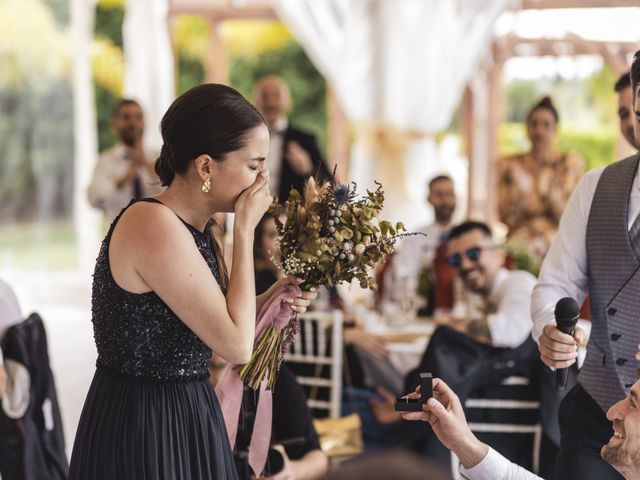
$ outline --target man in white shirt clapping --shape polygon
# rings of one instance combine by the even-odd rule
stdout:
[[[147,150],[143,147],[144,117],[142,109],[137,102],[127,99],[121,99],[113,110],[111,125],[118,138],[118,143],[112,148],[102,152],[96,164],[91,183],[88,189],[88,197],[91,205],[103,211],[106,220],[110,223],[128,203],[132,199],[138,199],[157,194],[161,191],[160,183],[154,171],[154,167],[158,154]]]

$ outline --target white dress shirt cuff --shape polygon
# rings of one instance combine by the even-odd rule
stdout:
[[[510,462],[508,460],[493,449],[489,447],[489,451],[483,460],[475,466],[469,469],[464,468],[461,464],[460,468],[460,472],[467,480],[499,480],[504,478],[508,470]]]

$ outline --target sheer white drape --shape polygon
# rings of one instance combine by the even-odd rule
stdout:
[[[490,44],[493,22],[508,4],[506,0],[272,0],[275,9],[303,46],[316,66],[333,87],[349,119],[355,123],[357,133],[351,164],[350,178],[370,186],[373,177],[383,182],[388,192],[387,215],[400,215],[407,220],[416,213],[423,213],[424,184],[428,177],[439,169],[433,135],[447,127],[475,66]]]
[[[145,144],[148,148],[159,151],[162,143],[159,127],[160,120],[175,96],[174,81],[173,56],[169,33],[168,18],[169,5],[167,0],[126,0],[123,34],[125,65],[125,73],[124,96],[139,101],[144,110],[146,123]]]
[[[71,0],[72,34],[73,84],[74,138],[74,173],[75,177],[74,188],[74,227],[78,244],[78,256],[81,272],[90,272],[93,268],[99,245],[99,213],[89,205],[87,198],[87,188],[90,182],[97,156],[97,143],[96,118],[91,67],[91,45],[93,34],[95,0]]]

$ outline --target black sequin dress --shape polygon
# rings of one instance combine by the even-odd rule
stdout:
[[[179,480],[237,480],[236,470],[219,404],[208,378],[207,361],[212,352],[169,308],[154,292],[135,294],[124,290],[116,284],[111,274],[108,251],[111,234],[122,213],[114,221],[102,244],[94,272],[92,302],[92,318],[98,355],[97,369],[88,393],[79,423],[71,458],[69,480],[142,480],[146,479]],[[193,235],[195,243],[218,281],[219,273],[208,235],[183,222]]]

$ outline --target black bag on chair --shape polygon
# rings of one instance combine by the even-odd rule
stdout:
[[[30,379],[28,406],[21,418],[11,418],[0,408],[0,474],[3,480],[63,480],[67,478],[68,466],[65,450],[61,418],[53,376],[49,362],[47,340],[44,325],[38,314],[32,314],[27,320],[10,328],[2,341],[2,349],[6,363],[12,361],[24,366]]]

